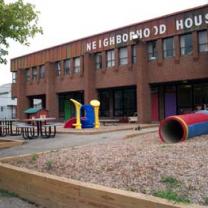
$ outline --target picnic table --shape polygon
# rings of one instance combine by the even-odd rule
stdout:
[[[23,138],[28,139],[32,139],[40,137],[45,138],[50,138],[55,137],[56,133],[56,125],[54,124],[49,124],[46,122],[56,120],[56,118],[48,117],[44,118],[36,118],[26,119],[22,120],[27,123],[24,124],[21,124],[17,127],[21,129],[21,131]]]
[[[14,122],[16,122],[19,120],[17,119],[10,119],[4,118],[6,119],[0,119],[0,136],[8,136],[6,135],[14,136],[18,135],[18,134],[17,130],[15,133],[13,130]]]

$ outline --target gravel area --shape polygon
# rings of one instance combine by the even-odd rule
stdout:
[[[208,197],[208,136],[202,136],[182,143],[172,144],[161,144],[157,133],[150,133],[133,138],[97,144],[91,144],[83,146],[54,151],[50,153],[39,156],[33,155],[30,159],[12,162],[9,163],[22,167],[25,167],[43,172],[47,172],[56,175],[79,180],[131,191],[144,193],[154,195],[155,192],[166,190],[175,190],[180,196],[188,198],[193,203],[207,205]],[[174,184],[169,184],[169,179],[174,180]]]

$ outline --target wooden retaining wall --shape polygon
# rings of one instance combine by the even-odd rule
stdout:
[[[183,205],[175,204],[171,203],[166,200],[155,197],[142,194],[114,189],[98,185],[91,184],[77,181],[34,171],[23,168],[16,167],[11,165],[0,162],[0,188],[13,192],[14,192],[23,198],[48,208],[180,208],[200,208],[203,206],[193,205]]]

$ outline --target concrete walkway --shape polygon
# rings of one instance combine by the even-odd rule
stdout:
[[[46,139],[38,138],[40,139],[26,140],[25,139],[26,143],[25,144],[18,146],[6,149],[1,149],[0,152],[0,157],[13,156],[17,155],[30,154],[47,151],[64,148],[83,145],[95,142],[97,143],[100,142],[104,142],[126,138],[127,138],[154,131],[157,131],[157,127],[150,127],[152,128],[147,128],[139,130],[132,130],[118,131],[102,133],[90,135],[85,135],[71,134],[73,133],[67,134],[60,134],[58,133],[55,138]],[[22,137],[10,137],[7,139],[17,139],[22,140]]]

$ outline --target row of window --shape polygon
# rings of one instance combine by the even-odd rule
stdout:
[[[79,74],[81,71],[81,58],[79,57],[75,57],[77,58],[73,58],[73,65],[72,63],[72,59],[68,59],[64,60],[63,65],[64,63],[64,74],[70,74],[74,73]],[[25,72],[25,80],[28,81],[31,79],[34,80],[40,79],[44,79],[45,77],[45,67],[46,66],[42,65],[38,67],[32,67],[32,69],[26,69]],[[125,47],[119,49],[119,63],[120,65],[124,65],[128,63],[128,54],[127,47]],[[107,68],[109,68],[115,66],[115,52],[114,50],[110,50],[108,51],[107,52],[107,60],[106,64]],[[102,53],[96,53],[95,55],[95,59],[96,69],[101,69],[102,67]],[[60,76],[61,74],[61,61],[57,61],[56,63],[55,61],[55,70],[56,76]],[[136,63],[136,47],[132,45],[132,63]],[[13,83],[16,82],[16,76],[13,76]]]
[[[188,55],[192,54],[193,47],[192,34],[190,33],[183,35],[180,36],[180,53],[183,57],[183,55]],[[173,36],[168,38],[164,38],[162,43],[163,45],[163,57],[165,58],[174,57],[175,55],[175,48]],[[204,31],[199,31],[198,34],[198,42],[199,52],[208,52],[208,34],[206,30]],[[147,43],[148,59],[149,60],[154,60],[158,58],[157,43],[157,41],[155,40]]]
[[[28,81],[31,79],[34,80],[40,79],[44,79],[45,77],[45,67],[46,66],[42,65],[38,67],[32,67],[32,70],[28,69],[25,70],[25,80]],[[69,70],[72,68],[71,63],[71,59],[67,59],[65,60],[64,61],[64,74],[70,74],[72,70]],[[78,58],[74,58],[74,73],[80,73],[81,69],[80,61],[80,57],[76,57]],[[61,74],[61,61],[57,61],[59,62],[55,62],[55,70],[56,76],[60,76]],[[16,81],[16,73],[13,73],[13,83],[17,82]]]
[[[68,59],[64,60],[64,74],[70,74],[74,73],[79,74],[81,71],[81,61],[80,57],[77,57],[73,59],[73,66],[72,63],[72,59]],[[60,76],[61,74],[61,61],[59,61],[55,63],[55,66],[56,76]]]
[[[110,50],[106,51],[106,59],[104,60],[101,52],[95,54],[94,58],[96,69],[100,69],[104,68],[103,61],[105,61],[106,68],[110,68],[115,66],[116,61],[115,52],[115,48]],[[74,57],[76,58],[67,59],[63,61],[64,67],[64,74],[72,74],[74,73],[79,74],[81,71],[81,57]],[[193,47],[192,34],[188,33],[180,36],[180,51],[181,55],[191,55]],[[162,40],[163,58],[175,57],[175,52],[174,37],[169,37]],[[45,69],[44,65],[37,67],[32,67],[32,73],[30,69],[25,69],[25,80],[29,80],[44,79],[45,77]],[[207,30],[203,31],[198,31],[198,44],[199,52],[208,52],[208,35]],[[158,57],[157,44],[157,40],[147,42],[147,50],[148,60],[156,60]],[[118,62],[120,66],[128,64],[128,47],[123,47],[118,49]],[[131,49],[131,61],[134,65],[136,62],[136,46],[132,44]],[[55,70],[56,76],[61,76],[61,61],[57,61],[55,64]],[[16,80],[16,76],[13,77],[13,82],[17,81]]]
[[[115,60],[116,62],[115,55],[115,51],[113,48],[112,50],[108,50],[106,53],[106,67],[109,68],[114,67],[115,65]],[[119,66],[128,64],[128,51],[127,47],[121,47],[123,48],[119,48]],[[102,59],[102,53],[96,53],[95,55],[95,59],[96,69],[100,69],[103,68]],[[131,59],[133,64],[137,63],[136,62],[136,47],[134,44],[131,49],[132,51],[132,55]]]

